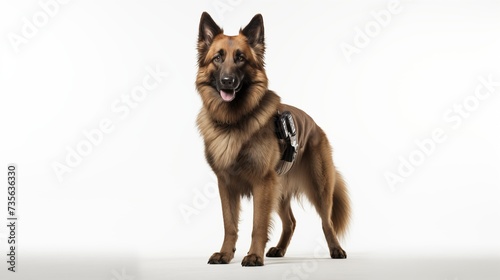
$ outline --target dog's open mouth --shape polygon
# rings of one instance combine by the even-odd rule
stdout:
[[[240,83],[237,88],[233,89],[220,89],[220,95],[222,99],[226,102],[230,102],[234,100],[236,96],[236,93],[241,89],[242,85],[242,83]]]
[[[227,89],[226,90],[222,89],[220,91],[220,95],[224,101],[229,102],[233,100],[236,96],[236,91],[235,89],[231,90]]]

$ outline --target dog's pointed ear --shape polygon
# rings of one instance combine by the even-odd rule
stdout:
[[[223,33],[223,31],[215,22],[212,18],[207,12],[203,12],[201,16],[199,27],[199,32],[198,43],[203,42],[207,47],[211,45],[215,36],[221,33]]]
[[[256,14],[252,19],[248,25],[241,30],[240,31],[246,38],[247,36],[248,43],[253,47],[257,46],[258,45],[264,45],[264,25],[263,18],[261,14]]]

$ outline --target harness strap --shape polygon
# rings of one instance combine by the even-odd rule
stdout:
[[[276,167],[276,171],[279,175],[283,175],[287,173],[292,167],[298,152],[297,130],[296,129],[292,114],[288,111],[281,112],[281,115],[279,111],[275,119],[275,127],[276,133],[283,150],[283,153],[281,159]]]

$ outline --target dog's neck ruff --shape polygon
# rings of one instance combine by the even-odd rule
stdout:
[[[275,119],[275,128],[278,139],[282,148],[283,152],[281,159],[276,167],[276,171],[279,175],[283,175],[287,173],[292,167],[294,163],[298,150],[297,132],[293,118],[292,114],[288,110],[281,113],[279,111]]]

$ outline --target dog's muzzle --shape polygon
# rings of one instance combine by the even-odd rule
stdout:
[[[236,97],[236,93],[241,89],[241,84],[239,80],[238,80],[233,76],[225,76],[220,78],[220,88],[219,92],[222,99],[226,102],[231,102]]]

